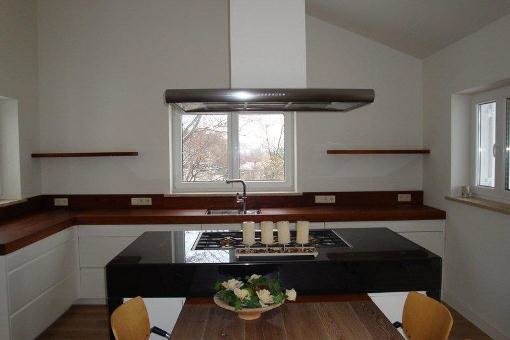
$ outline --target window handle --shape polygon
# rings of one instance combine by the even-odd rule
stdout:
[[[496,157],[497,151],[497,144],[493,144],[492,153],[493,153],[493,157]]]

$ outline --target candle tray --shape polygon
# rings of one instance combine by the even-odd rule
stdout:
[[[309,257],[318,257],[318,251],[316,247],[307,247],[295,246],[277,247],[273,246],[271,247],[255,247],[235,248],[235,254],[236,258],[242,258],[265,257],[286,257],[290,256]]]

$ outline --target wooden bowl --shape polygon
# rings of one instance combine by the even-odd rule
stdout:
[[[239,318],[243,320],[255,320],[260,318],[261,314],[268,311],[278,307],[284,303],[270,305],[270,306],[258,308],[244,308],[240,310],[236,310],[234,307],[229,305],[223,301],[216,295],[214,295],[214,300],[215,304],[224,309],[235,312],[237,313]]]

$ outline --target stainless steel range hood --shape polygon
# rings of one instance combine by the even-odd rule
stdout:
[[[375,94],[373,89],[276,89],[262,89],[166,89],[165,98],[166,103],[176,105],[185,112],[213,112],[236,111],[310,111],[314,112],[321,111],[348,111],[372,103],[374,99]]]

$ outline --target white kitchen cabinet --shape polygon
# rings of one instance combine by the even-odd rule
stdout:
[[[9,311],[8,305],[9,297],[9,293],[7,283],[7,273],[6,256],[0,256],[0,339],[10,339]]]
[[[348,222],[344,221],[338,222],[325,222],[325,229],[344,228],[364,228],[371,227],[373,228],[386,227],[432,252],[442,257],[443,256],[444,242],[444,234],[445,220],[408,220],[404,221],[364,221]]]
[[[69,228],[65,230],[4,256],[0,256],[0,339],[32,339],[44,330],[72,305],[78,295],[78,259],[75,228]]]
[[[76,273],[76,263],[77,258],[75,248],[75,242],[69,241],[60,245],[44,254],[13,270],[8,273],[8,286],[11,287],[9,298],[9,309],[11,313],[14,313],[48,289],[67,278],[72,273]]]
[[[147,231],[197,230],[201,229],[201,224],[174,224],[172,225],[83,225],[77,226],[78,236],[80,289],[78,303],[83,304],[104,304],[106,296],[105,283],[105,265],[138,237]]]

